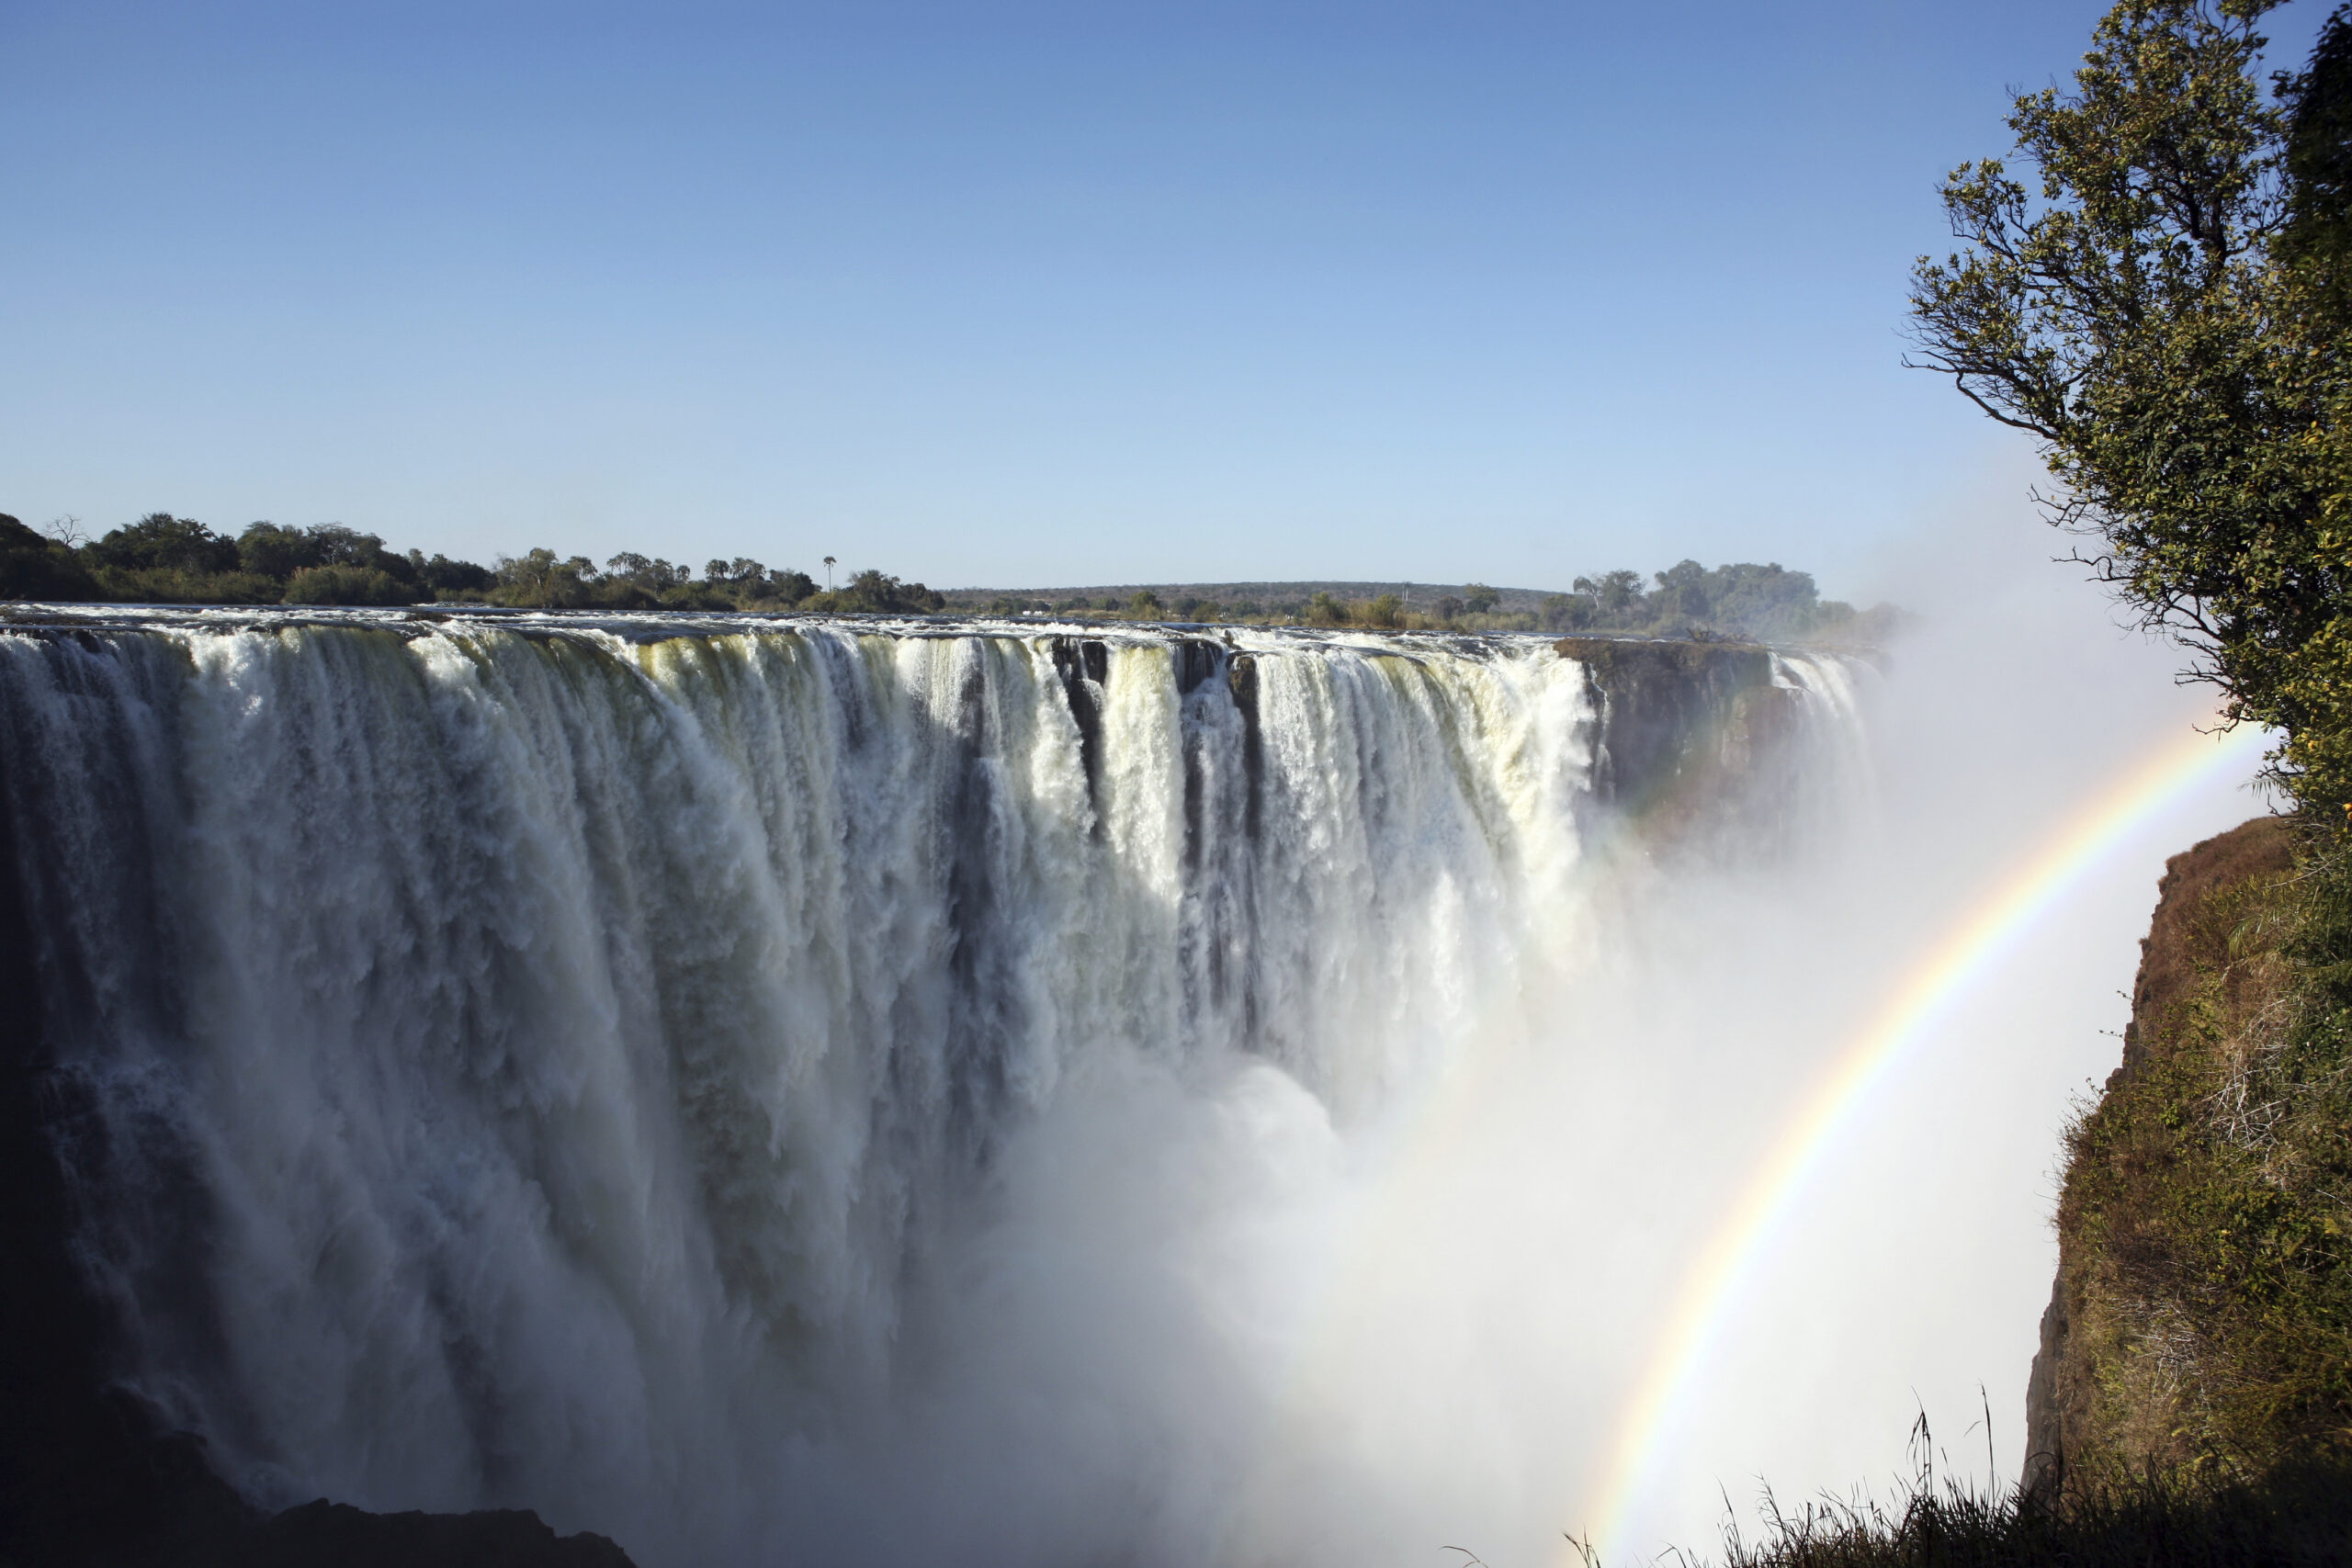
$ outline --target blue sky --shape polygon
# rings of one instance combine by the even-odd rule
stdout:
[[[476,559],[532,547],[877,567],[940,585],[1319,577],[1563,584],[1580,570],[1777,558],[1855,592],[1890,536],[2015,449],[1944,384],[1898,367],[1908,263],[1945,243],[1934,186],[1955,162],[2004,150],[2007,90],[2064,76],[2104,6],[2070,0],[1885,0],[1837,4],[724,6],[0,3],[0,510],[102,529],[159,507],[214,524],[340,522]],[[2299,59],[2324,8],[2302,0],[2273,18],[2278,62]]]

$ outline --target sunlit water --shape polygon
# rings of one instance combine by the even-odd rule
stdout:
[[[1610,725],[1583,669],[1542,640],[844,623],[153,615],[0,633],[9,800],[53,988],[52,1037],[92,1110],[65,1129],[87,1211],[86,1261],[132,1325],[125,1377],[209,1438],[224,1472],[270,1505],[323,1495],[379,1508],[520,1506],[616,1537],[643,1562],[1419,1562],[1456,1534],[1537,1548],[1569,1526],[1659,1298],[1842,999],[1805,1013],[1836,967],[1826,887],[1875,829],[1861,664],[1825,655],[1776,655],[1770,678],[1800,716],[1777,760],[1660,826],[1604,797]]]

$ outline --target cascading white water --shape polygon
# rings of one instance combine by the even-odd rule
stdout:
[[[1585,668],[1539,640],[790,625],[352,616],[110,620],[0,631],[0,717],[21,873],[42,939],[52,1045],[95,1109],[60,1133],[85,1199],[86,1262],[131,1325],[126,1376],[209,1439],[223,1471],[260,1501],[326,1495],[376,1508],[521,1506],[617,1537],[643,1563],[921,1558],[886,1518],[843,1541],[876,1497],[875,1466],[942,1463],[940,1394],[970,1359],[974,1239],[1001,1228],[1022,1140],[1057,1103],[1095,1104],[1137,1071],[1178,1096],[1257,1072],[1340,1128],[1374,1122],[1506,1016],[1562,995],[1602,947],[1609,725]],[[1835,790],[1858,723],[1846,666],[1793,653],[1770,661],[1800,719],[1770,788]],[[1182,1484],[1179,1454],[1093,1530],[971,1544],[962,1561],[1159,1561],[1196,1551],[1150,1521]]]

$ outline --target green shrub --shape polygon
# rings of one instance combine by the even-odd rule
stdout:
[[[359,606],[394,606],[415,602],[416,591],[399,582],[384,570],[351,566],[331,565],[303,568],[296,572],[285,589],[283,602],[291,604]]]

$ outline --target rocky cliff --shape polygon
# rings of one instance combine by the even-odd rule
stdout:
[[[2028,1384],[2026,1489],[2048,1493],[2076,1472],[2263,1461],[2291,1434],[2245,1404],[2249,1390],[2282,1391],[2275,1346],[2248,1328],[2274,1269],[2324,1263],[2323,1247],[2303,1256],[2275,1223],[2297,1204],[2301,1179],[2282,1158],[2294,1086],[2287,1049],[2296,1021],[2291,969],[2280,950],[2291,929],[2292,840],[2287,820],[2264,817],[2205,841],[2169,860],[2135,982],[2121,1061],[2068,1138],[2068,1167],[2057,1218],[2062,1256]]]
[[[1571,637],[1554,644],[1558,653],[1583,665],[1597,713],[1594,796],[1622,820],[1638,825],[1645,844],[1655,850],[1703,849],[1721,856],[1740,845],[1779,841],[1792,826],[1786,816],[1800,797],[1795,773],[1803,764],[1798,745],[1806,694],[1781,675],[1773,653],[1758,645]]]

